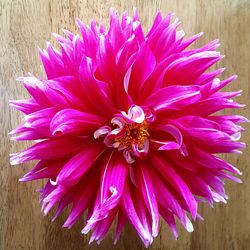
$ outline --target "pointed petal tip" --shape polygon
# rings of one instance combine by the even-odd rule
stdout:
[[[95,238],[92,236],[94,235],[92,235],[88,243],[89,245],[94,242]]]
[[[51,222],[54,222],[58,216],[57,214],[54,216],[53,217],[51,220]],[[62,225],[62,227],[63,227],[63,226]]]
[[[189,221],[186,226],[186,230],[190,233],[194,231],[194,229],[192,223]]]
[[[13,158],[15,159],[10,159],[10,165],[15,166],[13,165],[18,165],[20,162],[18,158]]]
[[[80,18],[76,18],[75,21],[76,25],[82,25],[82,20],[81,22]]]
[[[29,180],[24,176],[20,178],[17,180],[20,182],[27,182]]]
[[[23,82],[24,78],[23,76],[20,76],[15,79],[15,80],[19,82]]]
[[[81,230],[81,234],[87,234],[90,230],[91,229],[86,228],[86,226]]]
[[[70,229],[72,226],[71,224],[66,221],[62,226],[64,228]]]
[[[230,77],[234,79],[234,80],[238,78],[238,75],[236,74],[235,74]]]

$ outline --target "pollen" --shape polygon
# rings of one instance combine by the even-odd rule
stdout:
[[[147,137],[149,137],[148,128],[146,121],[145,121],[141,123],[126,124],[125,127],[126,130],[124,136],[121,137],[116,139],[116,141],[120,143],[121,146],[129,147],[131,144],[138,144],[141,148],[144,144],[144,142]]]

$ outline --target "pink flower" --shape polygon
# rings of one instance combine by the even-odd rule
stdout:
[[[219,46],[218,39],[198,49],[186,49],[189,45],[196,41],[202,33],[185,40],[183,31],[176,31],[180,23],[178,20],[171,22],[172,13],[163,18],[158,11],[152,27],[145,35],[136,10],[132,18],[124,13],[120,22],[117,12],[111,11],[110,18],[110,28],[106,32],[101,22],[99,28],[93,20],[90,27],[77,20],[83,38],[64,29],[65,37],[55,35],[61,49],[57,50],[48,43],[47,51],[39,51],[48,79],[39,79],[31,75],[18,78],[32,97],[26,100],[10,101],[10,105],[25,113],[24,123],[10,133],[15,140],[34,140],[36,144],[19,153],[11,154],[11,164],[17,164],[32,160],[39,160],[34,168],[19,180],[27,181],[45,178],[49,181],[40,191],[43,212],[46,214],[58,203],[55,219],[65,207],[72,203],[72,209],[64,225],[70,228],[87,209],[87,221],[81,233],[93,232],[90,241],[102,241],[113,222],[117,216],[117,227],[114,241],[116,242],[124,225],[128,221],[134,227],[145,246],[149,246],[158,234],[160,215],[166,221],[177,239],[176,220],[177,218],[190,233],[194,229],[188,215],[193,219],[202,218],[197,213],[198,202],[206,201],[211,205],[215,202],[226,202],[227,196],[225,192],[223,179],[230,179],[237,182],[242,182],[232,174],[241,174],[238,169],[218,157],[217,153],[239,153],[245,144],[238,141],[243,128],[237,124],[248,120],[240,115],[222,115],[213,113],[229,108],[240,108],[244,106],[233,101],[241,92],[220,92],[222,88],[234,80],[237,76],[232,76],[225,80],[217,78],[224,68],[208,72],[206,70],[224,57],[215,49]]]

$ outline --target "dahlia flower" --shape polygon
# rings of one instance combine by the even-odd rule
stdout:
[[[248,121],[243,116],[215,114],[215,112],[230,108],[240,108],[244,106],[233,101],[241,92],[221,92],[221,89],[235,79],[235,74],[223,81],[218,78],[225,68],[206,71],[223,57],[216,50],[219,44],[217,39],[200,48],[194,49],[186,49],[200,37],[202,33],[185,40],[183,30],[177,31],[179,20],[171,21],[172,13],[164,17],[158,12],[149,32],[144,33],[138,14],[135,9],[132,18],[125,12],[120,19],[115,11],[110,12],[110,26],[107,32],[101,22],[98,27],[94,19],[89,27],[77,19],[77,24],[81,33],[81,37],[65,30],[65,37],[55,34],[60,50],[55,49],[49,42],[46,51],[40,50],[40,55],[46,74],[46,79],[37,78],[31,74],[26,77],[19,77],[18,81],[22,83],[31,96],[30,99],[10,101],[10,105],[25,113],[24,122],[10,133],[15,141],[32,140],[36,143],[22,152],[11,155],[11,164],[18,164],[37,159],[35,167],[26,174],[19,181],[46,179],[48,183],[40,190],[42,209],[46,215],[56,205],[55,219],[67,205],[72,207],[64,226],[70,228],[86,211],[86,221],[81,233],[93,232],[90,240],[99,242],[103,240],[113,221],[118,222],[113,241],[116,242],[126,221],[132,224],[145,246],[149,246],[158,234],[160,216],[166,221],[176,239],[178,235],[176,225],[177,219],[190,232],[194,230],[190,219],[202,218],[197,212],[198,203],[205,201],[212,206],[214,202],[226,202],[227,198],[224,188],[224,179],[241,182],[234,174],[240,174],[240,170],[218,157],[218,153],[240,153],[245,144],[239,141],[243,128],[237,124]]]

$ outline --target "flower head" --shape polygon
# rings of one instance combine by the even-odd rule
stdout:
[[[193,230],[189,215],[194,219],[201,217],[197,213],[198,202],[206,201],[211,205],[216,201],[226,202],[223,179],[229,179],[240,182],[233,174],[240,174],[239,170],[230,164],[219,158],[218,153],[237,153],[246,145],[239,141],[242,127],[237,124],[248,120],[240,115],[222,115],[213,113],[229,108],[240,108],[244,106],[231,100],[241,92],[221,92],[222,88],[234,80],[237,76],[232,76],[223,81],[216,77],[225,69],[206,71],[223,57],[215,50],[219,45],[217,39],[198,49],[186,48],[198,39],[202,33],[185,40],[183,31],[177,31],[179,20],[171,21],[172,13],[163,18],[159,11],[149,32],[144,33],[137,12],[131,18],[125,12],[120,20],[117,12],[111,11],[109,28],[107,32],[101,22],[98,27],[94,20],[89,27],[77,19],[82,37],[65,30],[66,37],[55,35],[60,47],[59,51],[48,44],[46,51],[39,51],[47,75],[46,79],[39,79],[31,75],[18,78],[32,97],[26,100],[10,101],[11,105],[26,114],[23,123],[10,133],[15,140],[36,140],[34,145],[19,153],[11,154],[11,164],[17,164],[32,160],[38,160],[38,164],[20,180],[27,181],[46,178],[48,182],[40,191],[43,212],[46,214],[57,204],[56,218],[66,206],[72,204],[72,209],[63,227],[71,228],[84,212],[88,211],[83,233],[93,232],[90,241],[100,242],[105,236],[113,221],[117,219],[117,227],[115,237],[116,242],[124,225],[128,221],[135,229],[146,246],[150,245],[158,234],[160,215],[168,224],[177,238],[176,221],[177,218],[189,232]]]

